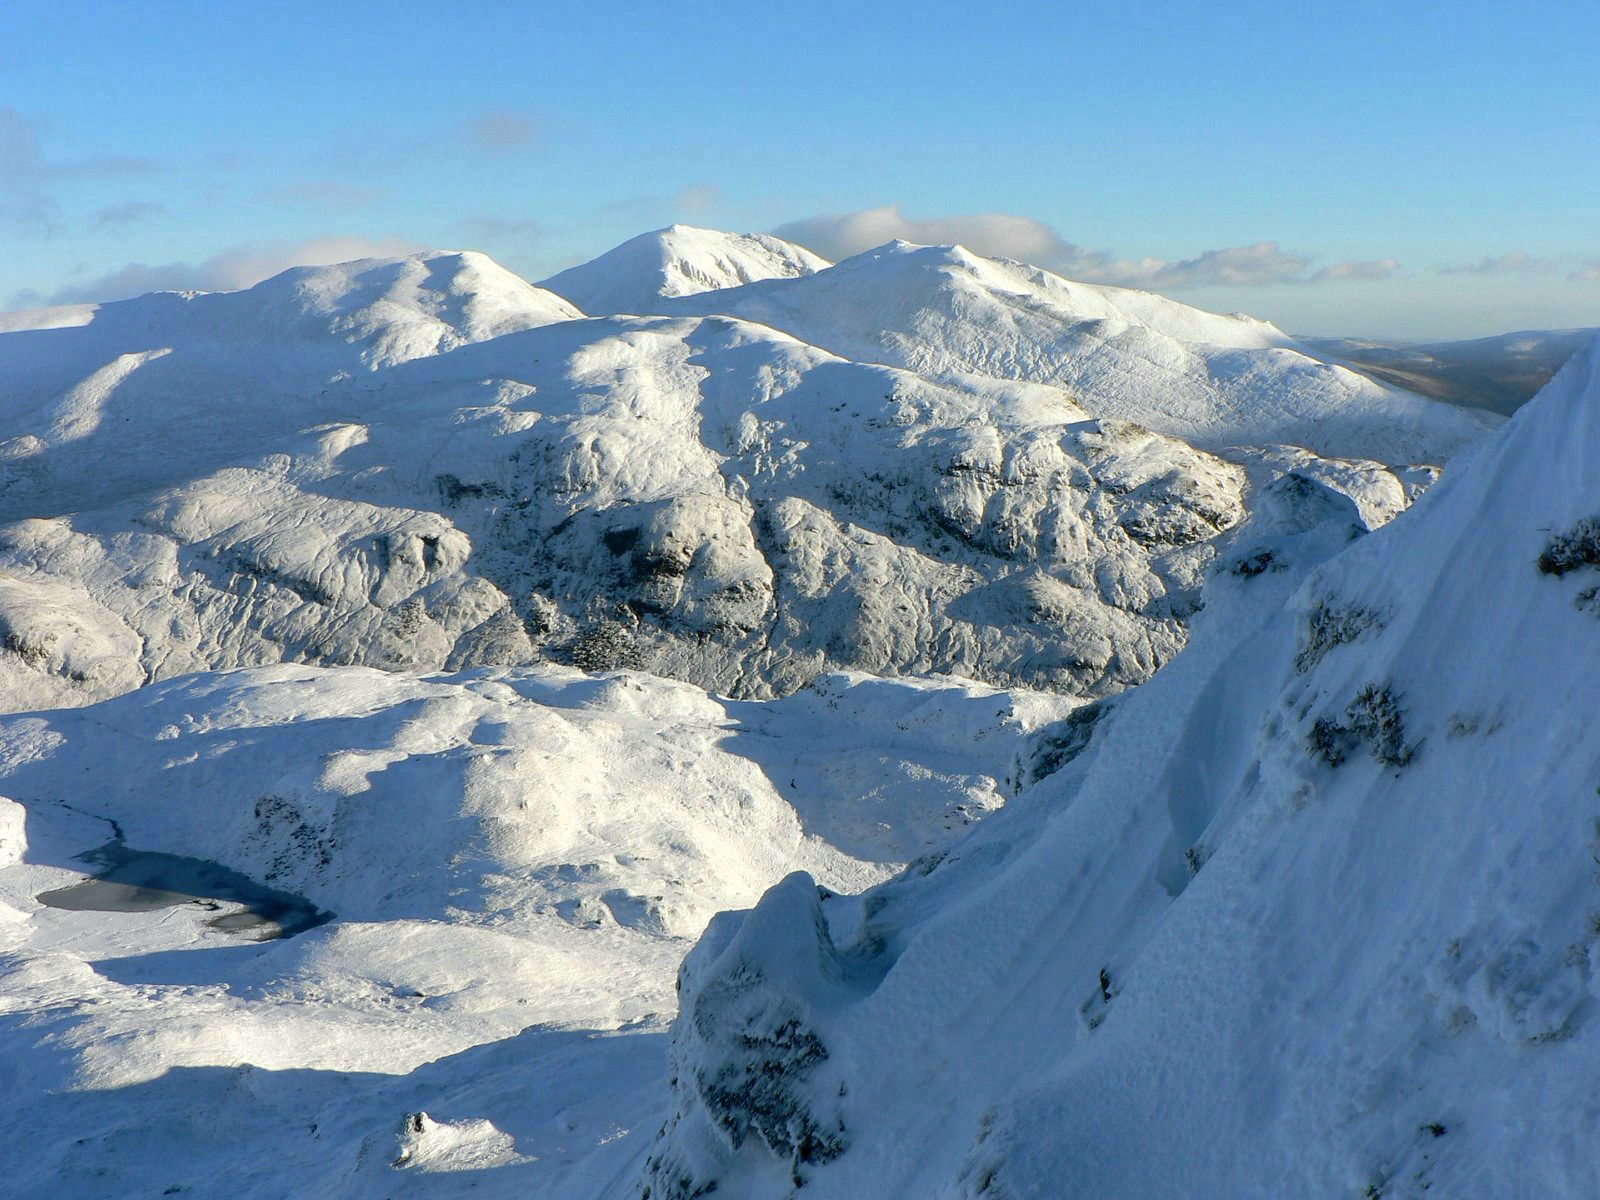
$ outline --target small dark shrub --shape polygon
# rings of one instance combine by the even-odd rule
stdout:
[[[1270,570],[1281,569],[1281,564],[1276,563],[1274,553],[1269,549],[1261,549],[1234,562],[1231,568],[1231,573],[1239,577],[1250,578],[1260,575]]]
[[[603,620],[579,635],[572,644],[569,651],[571,664],[581,670],[596,672],[629,668],[636,664],[637,657],[634,637],[630,629],[622,623],[610,620]]]
[[[1404,723],[1398,699],[1388,685],[1368,684],[1347,707],[1347,718],[1354,733],[1367,744],[1372,755],[1381,765],[1402,768],[1411,762],[1416,746],[1406,746]]]
[[[1403,768],[1413,761],[1420,742],[1406,743],[1404,719],[1399,697],[1390,686],[1368,683],[1346,707],[1343,722],[1327,716],[1317,718],[1307,739],[1308,751],[1331,767],[1337,767],[1364,744],[1375,761],[1386,767]]]
[[[1342,764],[1351,752],[1360,745],[1352,730],[1329,717],[1321,717],[1316,720],[1308,737],[1308,748],[1314,757],[1320,757],[1329,767],[1336,767]]]
[[[1298,674],[1308,673],[1336,646],[1356,641],[1367,629],[1382,626],[1383,622],[1377,614],[1359,605],[1336,606],[1323,601],[1308,615],[1300,647],[1294,662],[1294,668]]]
[[[1581,518],[1566,533],[1551,536],[1536,562],[1541,573],[1559,577],[1570,571],[1586,567],[1600,567],[1600,521],[1592,517]]]

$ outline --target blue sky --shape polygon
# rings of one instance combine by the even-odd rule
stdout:
[[[421,247],[477,247],[535,279],[673,220],[743,231],[784,229],[836,255],[879,235],[960,241],[1083,277],[1150,287],[1214,309],[1251,311],[1301,332],[1424,337],[1470,336],[1517,328],[1600,324],[1600,3],[1318,4],[1162,3],[1128,6],[1015,3],[602,4],[205,2],[10,0],[0,8],[0,308],[176,286],[238,286],[288,263]]]

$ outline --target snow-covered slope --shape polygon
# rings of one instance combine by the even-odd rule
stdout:
[[[1212,450],[1231,446],[1293,443],[1327,456],[1368,458],[1388,463],[1439,461],[1492,426],[1494,418],[1430,401],[1312,357],[1273,325],[1247,317],[1214,315],[1149,293],[1075,283],[1022,263],[982,258],[960,247],[925,247],[896,241],[802,278],[754,283],[741,288],[658,302],[651,312],[723,313],[766,324],[853,360],[887,363],[944,379],[966,374],[1058,385],[1093,415],[1126,420]]]
[[[1231,462],[1118,419],[1094,419],[1057,387],[968,376],[942,381],[840,358],[766,327],[724,318],[576,319],[570,307],[472,255],[443,255],[294,271],[237,294],[153,296],[93,310],[86,323],[0,333],[5,466],[0,502],[0,684],[8,710],[84,702],[184,672],[291,661],[437,670],[554,659],[592,668],[633,666],[737,695],[785,693],[827,669],[960,673],[989,681],[1104,695],[1145,678],[1181,646],[1209,566],[1261,487],[1290,469],[1352,496],[1370,526],[1408,504],[1416,474],[1281,450],[1233,450]]]
[[[1337,555],[1303,582],[1270,568],[1327,532],[1261,533],[1260,570],[1219,586],[1188,650],[1161,675],[1116,702],[1062,768],[953,847],[856,900],[829,895],[798,874],[771,890],[751,914],[719,918],[685,964],[672,1053],[676,1112],[645,1165],[643,1196],[674,1200],[716,1189],[747,1198],[870,1196],[1586,1197],[1600,1193],[1591,1133],[1600,1117],[1600,885],[1596,885],[1600,594],[1600,344],[1572,362],[1500,434],[1468,456],[1410,513]]]
[[[540,286],[566,298],[589,314],[636,314],[653,312],[662,298],[682,296],[764,280],[803,276],[827,268],[828,262],[800,246],[766,234],[732,234],[679,224],[635,237],[595,259],[543,280]]]
[[[423,676],[284,666],[162,683],[88,709],[0,718],[0,1094],[28,1149],[7,1156],[0,1196],[315,1196],[452,1195],[490,1180],[495,1194],[592,1198],[640,1153],[662,1118],[662,1029],[674,1009],[673,977],[685,947],[717,909],[750,904],[771,881],[800,866],[839,889],[858,890],[933,848],[1010,796],[1073,711],[1072,701],[943,681],[908,683],[835,676],[778,703],[722,703],[689,686],[635,675],[590,676],[560,668]],[[308,900],[333,920],[285,939],[254,942],[225,932],[238,906],[168,895],[127,913],[50,907],[35,898],[80,881],[93,851],[198,858]],[[192,862],[155,859],[169,890]]]

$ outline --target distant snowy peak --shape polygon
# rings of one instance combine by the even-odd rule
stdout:
[[[476,343],[582,317],[567,301],[533,286],[477,252],[432,252],[291,269],[247,289],[219,293],[159,292],[123,301],[14,315],[0,326],[0,511],[6,518],[74,511],[195,477],[263,444],[350,411],[328,408],[331,386]]]
[[[479,252],[429,251],[401,257],[364,259],[331,265],[294,267],[246,289],[230,292],[157,292],[122,301],[5,314],[0,333],[21,334],[0,347],[0,386],[18,395],[61,390],[96,368],[130,352],[178,352],[181,357],[204,355],[216,367],[247,375],[253,383],[276,376],[325,375],[343,370],[373,370],[507,334],[584,316],[568,300],[530,284]]]
[[[982,257],[958,246],[920,246],[893,241],[806,277],[760,281],[724,291],[659,300],[654,311],[671,315],[727,315],[771,326],[845,358],[896,366],[942,380],[971,376],[1044,384],[1065,390],[1092,415],[1129,421],[1209,449],[1291,443],[1327,455],[1387,462],[1440,461],[1493,426],[1495,418],[1464,413],[1318,360],[1269,322],[1210,313],[1150,293],[1077,283],[1024,263]]]
[[[152,307],[164,300],[185,302],[181,323],[186,333],[236,342],[290,339],[326,346],[345,356],[353,348],[361,366],[373,369],[432,355],[468,344],[585,315],[563,298],[526,282],[481,252],[430,251],[402,257],[362,259],[339,264],[293,268],[240,292],[190,295],[157,294],[127,303]],[[118,306],[103,306],[102,317]]]
[[[404,361],[514,332],[585,316],[563,297],[527,282],[480,252],[433,251],[393,259],[367,259],[328,266],[294,268],[237,295],[259,301],[251,305],[252,315],[267,317],[280,304],[289,324],[314,335],[329,333],[365,347],[364,364],[371,367]]]
[[[676,225],[631,239],[597,258],[546,279],[540,284],[592,314],[652,313],[660,300],[719,290],[765,280],[795,278],[826,269],[830,263],[800,246],[766,234],[734,234],[682,225]]]
[[[897,239],[838,263],[839,276],[874,271],[886,283],[909,289],[914,294],[929,289],[912,281],[920,275],[948,295],[974,291],[1045,302],[1060,309],[1062,314],[1085,321],[1112,321],[1131,326],[1140,326],[1180,341],[1243,349],[1257,349],[1293,345],[1293,340],[1271,323],[1243,314],[1218,315],[1150,292],[1083,283],[1019,261],[981,256],[960,245],[920,245]]]

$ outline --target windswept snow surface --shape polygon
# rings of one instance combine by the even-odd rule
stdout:
[[[676,1110],[648,1160],[640,1195],[673,1200],[712,1190],[747,1197],[896,1195],[951,1197],[1589,1197],[1600,1193],[1592,1133],[1600,1119],[1600,884],[1596,883],[1600,594],[1600,344],[1575,360],[1497,436],[1456,465],[1411,513],[1342,551],[1302,581],[1267,569],[1218,587],[1187,651],[1156,678],[1115,701],[1075,758],[952,847],[855,900],[826,895],[799,874],[774,887],[750,914],[720,917],[685,963],[672,1054]],[[1262,547],[1292,557],[1328,531],[1326,525]]]
[[[584,311],[595,314],[632,314],[653,312],[660,299],[735,287],[750,282],[807,275],[827,268],[830,263],[800,246],[766,234],[733,234],[683,225],[639,235],[595,259],[543,280],[540,286],[571,301]]]
[[[685,948],[717,910],[751,904],[771,881],[798,867],[839,890],[857,891],[940,845],[1014,793],[1066,727],[1075,703],[1040,693],[1001,693],[957,681],[898,682],[837,675],[779,702],[721,702],[688,685],[631,674],[593,676],[560,667],[418,677],[365,669],[280,666],[161,683],[90,708],[0,718],[0,1090],[28,1148],[7,1158],[0,1196],[311,1196],[594,1195],[636,1163],[664,1115],[663,1029],[674,1011],[673,978]],[[35,897],[95,869],[76,857],[114,838],[136,850],[205,858],[335,913],[332,922],[280,941],[246,942],[210,927],[217,909],[192,902],[164,912],[99,913],[43,907]]]
[[[842,358],[767,326],[722,316],[582,319],[564,300],[520,281],[478,254],[439,254],[294,270],[240,293],[166,294],[14,322],[0,342],[0,692],[7,710],[88,702],[190,671],[295,662],[433,670],[557,660],[588,668],[634,667],[743,697],[783,694],[832,669],[960,675],[1102,697],[1145,679],[1182,646],[1205,576],[1261,488],[1290,469],[1352,497],[1373,527],[1404,507],[1423,478],[1406,460],[1337,460],[1282,446],[1233,446],[1216,455],[1108,412],[1096,417],[1059,386],[963,373],[930,375]],[[908,314],[923,311],[925,285],[961,285],[981,302],[962,327],[974,346],[1024,336],[996,315],[1004,286],[1058,292],[1110,313],[1108,294],[962,253],[896,248],[784,284],[822,287],[868,350],[897,286]],[[1271,328],[1129,293],[1124,302],[1180,331],[1277,355]],[[1124,383],[1148,402],[1184,411],[1184,389],[1160,373]],[[1274,385],[1287,413],[1322,386],[1293,360]],[[1368,398],[1436,415],[1458,434],[1455,410],[1387,391]],[[1384,443],[1395,453],[1449,448],[1455,433]]]

